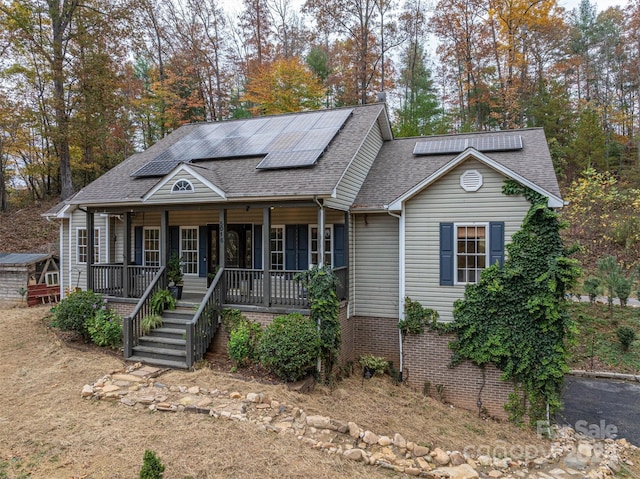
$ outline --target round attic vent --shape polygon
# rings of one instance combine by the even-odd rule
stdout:
[[[470,192],[474,192],[480,189],[483,183],[483,178],[480,172],[476,170],[468,170],[461,174],[460,179],[460,185],[465,191]]]

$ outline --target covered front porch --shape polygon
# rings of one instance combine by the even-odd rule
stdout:
[[[207,205],[175,208],[149,207],[125,211],[87,210],[86,271],[86,288],[116,298],[141,298],[159,268],[167,265],[172,254],[179,256],[184,280],[183,294],[189,295],[191,300],[203,296],[217,272],[223,270],[221,280],[222,300],[225,305],[270,308],[308,308],[306,292],[295,276],[315,264],[332,266],[341,283],[340,299],[346,299],[348,279],[347,262],[347,235],[349,216],[344,212],[325,209],[320,201],[303,203],[274,205],[241,205],[221,208]],[[96,227],[96,216],[101,219],[100,227]],[[166,271],[163,285],[167,285]],[[97,263],[95,259],[108,259]],[[107,252],[98,253],[105,247]]]
[[[191,367],[206,351],[218,325],[220,311],[224,308],[277,313],[308,312],[309,305],[307,291],[297,275],[312,265],[331,265],[340,281],[338,296],[340,300],[348,298],[347,237],[349,217],[346,212],[326,209],[320,201],[273,204],[162,206],[149,206],[118,210],[86,209],[86,287],[118,301],[135,302],[135,309],[124,320],[125,358],[135,357],[143,334],[140,321],[150,313],[149,302],[155,292],[168,286],[167,266],[172,255],[179,256],[183,276],[182,303],[192,305],[185,322],[185,367]]]

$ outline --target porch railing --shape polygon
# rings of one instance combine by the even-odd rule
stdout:
[[[349,282],[348,271],[347,265],[342,267],[334,268],[334,274],[338,277],[339,282],[336,293],[339,301],[348,299],[348,286]]]
[[[222,296],[221,279],[224,274],[224,268],[220,268],[210,285],[196,313],[191,321],[187,323],[186,334],[186,363],[188,368],[191,368],[195,362],[203,358],[217,329],[219,321],[222,304]]]
[[[131,357],[133,353],[133,347],[138,344],[139,338],[143,335],[142,328],[142,318],[151,314],[150,300],[155,292],[166,287],[166,277],[165,273],[166,267],[162,266],[157,271],[144,291],[131,314],[123,319],[123,335],[124,355],[125,359]]]
[[[263,270],[253,269],[227,268],[223,277],[223,302],[227,304],[250,305],[264,305],[265,287],[265,278]],[[301,283],[294,277],[300,272],[296,270],[285,271],[281,270],[271,270],[269,276],[269,304],[273,306],[292,306],[304,308],[308,308],[308,301],[306,292]]]
[[[107,264],[93,264],[91,268],[93,283],[93,291],[112,296],[121,297],[132,297],[137,298],[141,297],[160,268],[159,266],[150,266],[128,265],[126,269],[126,279],[124,265],[120,263],[111,263]]]

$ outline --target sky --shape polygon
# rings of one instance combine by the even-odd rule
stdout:
[[[591,3],[596,3],[598,12],[603,11],[609,8],[609,7],[618,6],[624,7],[628,2],[625,0],[591,0]],[[557,0],[558,4],[568,10],[579,7],[580,0]]]

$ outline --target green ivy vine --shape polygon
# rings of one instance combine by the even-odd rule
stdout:
[[[321,358],[323,362],[326,376],[330,377],[339,354],[341,342],[341,335],[339,317],[339,302],[336,291],[339,281],[330,266],[319,267],[315,265],[310,269],[300,273],[295,277],[302,282],[307,291],[310,307],[310,318],[319,325],[319,331],[321,343]]]
[[[508,253],[503,268],[493,265],[483,271],[479,283],[467,285],[463,299],[456,301],[454,308],[454,321],[450,327],[458,336],[450,345],[454,353],[453,364],[468,359],[479,365],[493,364],[503,372],[502,379],[514,381],[524,395],[514,394],[505,408],[513,422],[521,423],[526,414],[532,423],[545,416],[547,404],[552,413],[561,406],[560,397],[564,375],[568,370],[565,340],[575,328],[566,310],[566,295],[581,274],[577,261],[568,257],[574,251],[564,247],[559,232],[564,227],[555,211],[549,208],[545,197],[512,181],[507,181],[503,189],[505,195],[522,195],[532,203],[520,230],[513,235],[511,243],[506,247]]]

